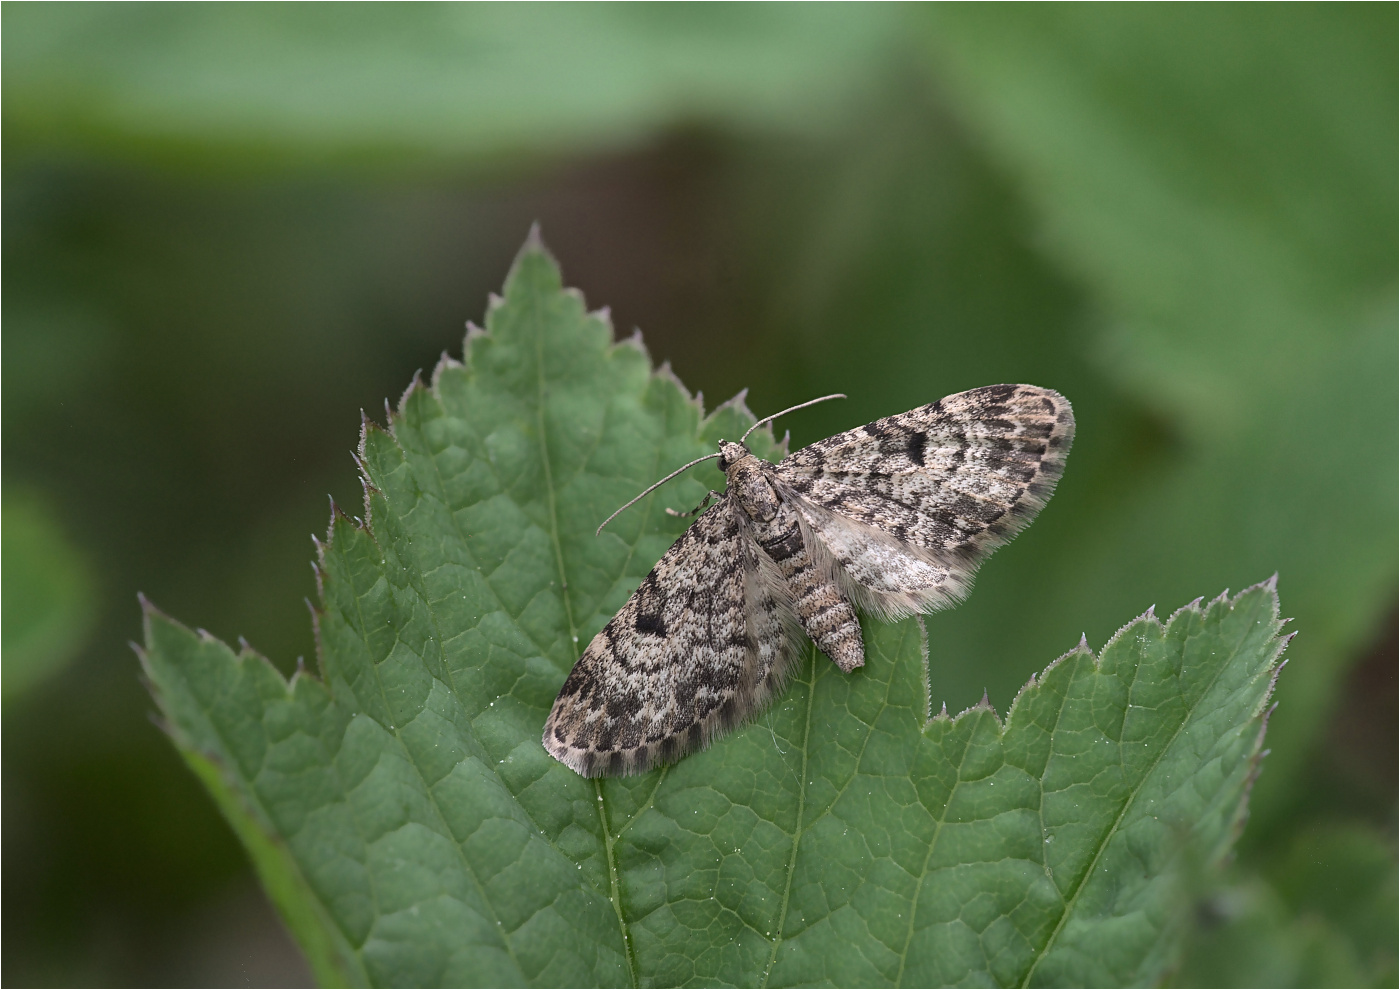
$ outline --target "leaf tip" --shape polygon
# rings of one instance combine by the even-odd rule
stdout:
[[[525,240],[515,257],[506,278],[506,289],[507,295],[512,291],[511,287],[527,263],[533,259],[542,259],[551,271],[550,281],[556,283],[553,288],[557,291],[561,273],[559,264],[547,247],[542,236],[539,221],[532,224]]]

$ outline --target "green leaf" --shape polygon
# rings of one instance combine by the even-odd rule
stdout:
[[[753,423],[740,397],[707,415],[667,369],[654,370],[637,339],[618,344],[532,239],[459,363],[444,359],[429,386],[415,381],[384,429],[366,422],[360,452],[367,498],[364,524],[336,510],[319,560],[321,681],[302,672],[286,683],[267,661],[188,630],[148,607],[143,663],[171,733],[246,840],[267,886],[324,980],[394,984],[736,985],[1153,982],[1172,959],[1196,869],[1217,859],[1237,832],[1262,739],[1263,715],[1283,645],[1272,583],[1180,610],[1164,625],[1149,613],[1124,627],[1096,658],[1082,642],[1025,687],[1002,725],[989,705],[930,718],[937,657],[930,665],[922,622],[866,623],[867,667],[847,677],[810,648],[788,693],[749,727],[672,767],[634,778],[586,781],[545,755],[538,738],[549,705],[578,653],[685,525],[660,511],[666,505],[688,508],[723,477],[707,464],[637,505],[596,538],[596,523],[648,482]],[[779,452],[765,430],[755,446],[765,457]]]
[[[3,690],[6,701],[17,697],[63,667],[84,646],[96,617],[96,603],[90,564],[81,551],[71,543],[44,496],[34,491],[12,491],[6,488],[3,497],[3,546],[0,550],[5,576],[3,615]]]
[[[107,148],[138,157],[189,159],[224,171],[249,162],[340,167],[390,161],[497,163],[513,155],[617,147],[681,119],[806,134],[829,127],[873,71],[896,34],[903,13],[894,9],[871,11],[842,5],[793,8],[544,4],[537,6],[386,6],[56,9],[5,10],[4,70],[6,137],[18,146]]]

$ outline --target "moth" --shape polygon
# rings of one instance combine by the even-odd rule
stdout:
[[[724,493],[711,492],[694,512],[704,510],[643,580],[636,591],[584,650],[562,687],[544,726],[543,743],[549,754],[585,777],[639,773],[697,750],[761,710],[780,692],[796,663],[804,634],[846,674],[865,663],[858,611],[888,619],[945,608],[965,598],[980,562],[1027,525],[1047,502],[1063,469],[1075,428],[1071,404],[1057,392],[1037,386],[1002,384],[966,391],[819,441],[772,464],[753,455],[743,442],[754,429],[792,410],[758,421],[738,442],[720,441],[717,452],[682,467],[632,501],[702,460],[716,457],[727,478]]]

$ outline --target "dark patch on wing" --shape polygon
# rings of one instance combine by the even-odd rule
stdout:
[[[927,440],[927,434],[923,432],[915,432],[910,435],[905,452],[910,460],[917,466],[923,467],[925,463],[924,456],[924,451]]]
[[[643,581],[635,594],[637,610],[634,625],[637,632],[663,638],[668,634],[664,616],[665,600],[658,585],[656,570],[654,568]]]
[[[1019,389],[1019,385],[1009,384],[1001,384],[973,389],[963,394],[971,398],[972,397],[992,403],[1003,403],[1014,395]]]

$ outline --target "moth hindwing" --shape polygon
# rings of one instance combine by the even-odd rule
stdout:
[[[951,606],[966,596],[979,563],[1031,521],[1053,492],[1071,445],[1075,425],[1070,403],[1053,390],[1026,385],[997,385],[971,390],[819,441],[771,465],[739,443],[720,441],[718,458],[727,480],[725,493],[673,545],[583,653],[568,676],[546,721],[543,744],[553,756],[584,776],[636,773],[683,757],[762,709],[784,685],[804,633],[846,673],[864,665],[864,651],[856,610],[889,619]]]

